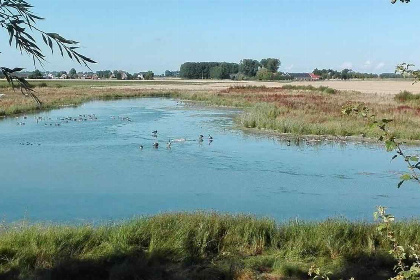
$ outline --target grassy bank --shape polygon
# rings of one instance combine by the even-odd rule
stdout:
[[[378,118],[391,118],[395,120],[390,126],[391,130],[396,131],[395,136],[400,139],[409,140],[420,140],[420,103],[413,101],[402,104],[399,98],[354,92],[333,90],[327,87],[297,86],[286,85],[282,87],[247,86],[242,85],[227,87],[208,87],[202,83],[197,86],[188,82],[184,83],[179,81],[166,83],[161,81],[153,82],[129,82],[50,81],[46,82],[34,82],[36,93],[44,104],[43,110],[53,109],[71,105],[76,106],[84,102],[95,100],[142,97],[166,97],[179,98],[203,103],[208,105],[241,107],[245,109],[244,113],[238,117],[237,122],[241,127],[272,130],[281,133],[287,133],[300,135],[364,136],[375,139],[380,133],[379,129],[371,128],[363,119],[352,116],[344,116],[341,111],[342,106],[350,104],[363,104],[372,109],[372,113],[376,114]],[[25,98],[19,93],[5,87],[2,91],[7,95],[0,97],[0,116],[6,116],[16,114],[34,112],[38,110],[35,103],[29,98]]]
[[[329,220],[321,222],[301,222],[295,221],[279,224],[267,219],[258,219],[247,216],[237,216],[208,213],[176,213],[136,219],[119,224],[94,227],[88,226],[32,225],[3,225],[0,234],[0,279],[308,279],[306,274],[308,269],[313,263],[333,272],[333,280],[351,275],[361,279],[386,279],[392,271],[394,263],[387,253],[389,246],[378,234],[374,224],[336,220]],[[420,223],[412,221],[394,224],[397,236],[402,245],[420,243]]]

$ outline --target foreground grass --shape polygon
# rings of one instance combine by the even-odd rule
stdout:
[[[0,232],[0,279],[286,279],[281,277],[293,277],[289,279],[307,279],[307,270],[313,263],[333,272],[333,279],[354,275],[358,279],[386,279],[391,275],[394,262],[388,255],[389,245],[378,234],[374,224],[336,220],[328,220],[321,222],[306,222],[292,221],[287,223],[277,224],[272,220],[240,215],[236,216],[211,213],[176,213],[136,219],[119,224],[99,226],[21,225],[4,225]],[[420,223],[415,221],[394,224],[398,239],[402,245],[420,243]]]
[[[390,124],[390,128],[398,139],[412,141],[420,140],[420,104],[406,93],[396,97],[337,91],[324,87],[295,86],[285,85],[283,87],[235,86],[223,89],[218,88],[211,90],[202,89],[187,82],[169,82],[156,81],[136,83],[131,82],[83,81],[55,81],[41,82],[34,82],[36,93],[43,103],[43,110],[59,108],[63,106],[76,106],[88,101],[97,100],[109,100],[123,98],[146,97],[166,97],[177,98],[194,101],[209,105],[222,106],[230,106],[243,108],[244,112],[237,118],[237,122],[242,128],[265,129],[287,134],[302,135],[350,136],[376,138],[380,133],[379,129],[371,128],[364,119],[351,116],[344,116],[341,111],[342,107],[349,104],[363,104],[371,109],[378,118],[390,118],[395,120]],[[35,112],[39,110],[31,98],[24,98],[18,93],[6,87],[1,91],[7,94],[0,98],[0,116],[7,116],[17,114]],[[401,97],[412,101],[401,104]],[[171,90],[171,83],[177,85]],[[181,85],[185,88],[175,88]]]

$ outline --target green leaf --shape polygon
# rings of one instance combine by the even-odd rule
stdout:
[[[411,175],[409,174],[405,174],[401,176],[400,179],[406,181],[406,180],[410,180],[411,179]]]
[[[394,150],[397,146],[395,142],[391,140],[386,140],[385,143],[386,150],[389,152]]]
[[[412,156],[408,159],[411,161],[418,162],[419,161],[419,157],[417,156]]]
[[[404,181],[409,180],[413,177],[409,174],[405,174],[401,176],[400,175],[400,179]]]

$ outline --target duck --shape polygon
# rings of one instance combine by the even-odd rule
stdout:
[[[143,150],[143,145],[140,145],[139,148],[141,150]]]
[[[153,145],[153,147],[157,149],[159,145],[157,142],[154,142]]]
[[[199,135],[199,139],[198,139],[201,143],[203,140],[204,135],[203,137],[203,135]]]
[[[213,140],[213,138],[209,133],[208,138],[209,140]]]
[[[159,131],[156,130],[152,131],[152,134],[157,134],[158,132]]]
[[[287,146],[290,146],[291,145],[291,141],[289,140],[287,140]]]
[[[171,141],[167,142],[167,148],[170,149],[171,149]]]

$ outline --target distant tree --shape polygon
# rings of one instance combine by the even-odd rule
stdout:
[[[77,78],[77,72],[73,67],[69,72],[69,78],[73,79]]]
[[[219,65],[211,68],[210,71],[210,78],[213,79],[228,79],[230,78],[230,74],[236,74],[232,71],[235,71],[233,63],[228,63],[224,62]]]
[[[37,70],[33,71],[31,75],[30,74],[28,78],[31,79],[41,79],[43,78],[43,74],[39,71],[41,70],[35,69]]]
[[[269,71],[274,73],[277,72],[279,67],[280,67],[281,63],[279,59],[273,58],[265,58],[267,59],[262,59],[260,63],[262,67],[266,68]]]
[[[352,75],[352,70],[350,69],[343,69],[341,72],[341,79],[346,80],[351,79]]]
[[[172,77],[173,75],[173,73],[171,71],[167,70],[165,72],[165,77]]]
[[[133,80],[134,78],[133,74],[131,74],[127,72],[126,74],[127,76],[127,80]]]
[[[114,71],[114,74],[117,80],[122,80],[122,72],[120,71],[116,71],[116,74]]]
[[[63,76],[63,75],[67,75],[67,72],[65,71],[60,71],[56,73],[56,75],[53,74],[55,73],[51,73],[57,78],[59,78]]]
[[[153,80],[154,78],[154,73],[152,71],[148,71],[144,76],[144,79],[147,80]]]
[[[29,2],[22,0],[8,0],[6,1],[0,1],[0,27],[7,31],[9,35],[9,45],[12,46],[12,44],[23,53],[24,52],[32,57],[34,64],[37,62],[42,65],[45,60],[45,56],[40,48],[38,43],[35,38],[34,34],[40,34],[45,44],[53,51],[55,45],[60,52],[61,56],[67,54],[70,59],[74,59],[79,63],[89,67],[87,63],[96,63],[95,61],[79,53],[77,49],[78,42],[72,40],[68,40],[56,33],[48,33],[43,31],[37,27],[38,21],[44,19],[36,15],[31,11],[32,6]],[[31,96],[39,106],[43,105],[33,92],[29,83],[23,78],[15,74],[24,68],[15,68],[11,69],[6,67],[0,67],[0,70],[10,84],[14,87],[17,85],[25,96]]]
[[[240,72],[246,75],[246,76],[253,77],[255,76],[261,63],[256,60],[250,59],[242,59],[239,65],[239,72]]]
[[[258,70],[256,74],[256,78],[259,80],[272,80],[273,73],[266,68],[264,67]]]
[[[213,70],[213,75],[215,75],[215,71],[219,71],[224,78],[229,78],[229,74],[238,73],[239,66],[237,63],[215,62],[186,62],[181,65],[179,74],[182,78],[195,79],[207,79],[212,78],[211,69],[215,67],[221,66],[222,68],[218,70]]]
[[[98,77],[99,78],[103,79],[107,79],[110,78],[113,73],[111,72],[113,71],[107,70],[103,70],[101,71],[97,71],[96,73]]]

